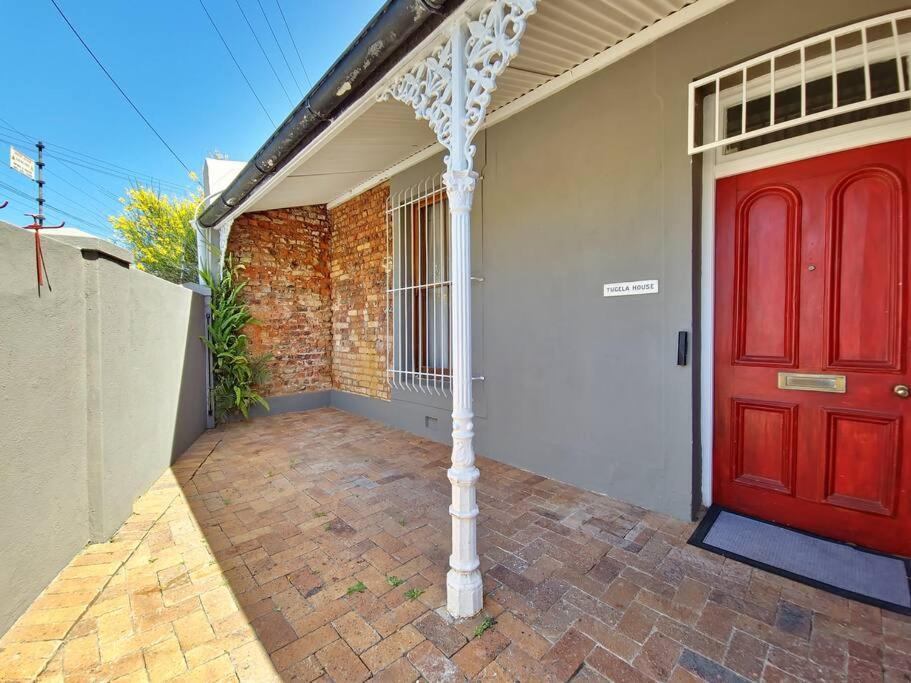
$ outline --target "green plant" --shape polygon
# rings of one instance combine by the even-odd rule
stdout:
[[[406,599],[411,601],[415,600],[421,596],[426,590],[419,588],[413,588],[406,591],[404,595]]]
[[[477,637],[481,636],[486,631],[492,627],[496,623],[494,619],[489,616],[485,616],[485,617],[478,626],[474,629],[474,636]]]
[[[221,278],[216,282],[211,273],[204,271],[202,277],[212,293],[211,308],[211,322],[208,328],[208,338],[203,340],[213,356],[215,418],[221,422],[231,413],[238,411],[247,419],[250,406],[256,403],[269,410],[268,402],[254,389],[268,378],[266,364],[272,357],[268,354],[253,357],[248,348],[248,337],[243,331],[246,326],[258,324],[240,295],[247,283],[239,277],[244,266],[234,264],[230,255],[225,261]]]
[[[351,595],[355,593],[360,593],[366,591],[366,586],[362,581],[358,581],[358,582],[347,588],[346,594]]]
[[[119,198],[123,209],[119,216],[110,216],[108,219],[120,241],[132,250],[137,268],[176,283],[193,282],[197,280],[197,252],[196,233],[191,223],[195,210],[202,198],[198,193],[183,197],[165,195],[150,187],[137,186],[126,190],[125,197]]]
[[[393,587],[397,587],[404,583],[404,580],[394,575],[390,575],[386,577],[386,583]]]
[[[327,516],[327,513],[322,511],[318,511],[313,513],[314,518],[319,518]]]

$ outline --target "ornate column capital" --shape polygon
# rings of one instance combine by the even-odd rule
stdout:
[[[537,0],[489,0],[475,18],[466,16],[456,23],[453,33],[429,54],[395,78],[393,82],[379,97],[382,102],[391,97],[412,107],[418,119],[427,120],[438,139],[448,150],[447,163],[448,168],[471,168],[476,148],[472,141],[485,120],[498,77],[518,53],[521,39],[525,32],[528,17],[536,12]],[[467,35],[454,38],[456,32],[463,32],[467,27]],[[459,88],[461,92],[453,93],[454,88]],[[456,125],[460,130],[454,133]]]
[[[473,171],[455,171],[451,170],[444,173],[442,178],[447,190],[447,195],[449,202],[450,210],[454,212],[469,212],[471,209],[472,200],[478,177],[477,173]]]

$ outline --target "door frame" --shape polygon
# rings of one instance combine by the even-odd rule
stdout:
[[[699,396],[699,442],[701,449],[701,503],[706,507],[712,504],[714,424],[715,229],[715,183],[721,178],[847,150],[911,137],[911,112],[903,112],[820,131],[724,156],[721,148],[703,152],[701,188],[693,189],[701,197],[700,216],[700,269],[693,274],[699,278]],[[714,94],[704,98],[702,109],[704,134],[710,134],[708,112],[714,112]]]

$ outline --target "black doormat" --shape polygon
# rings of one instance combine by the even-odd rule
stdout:
[[[778,575],[848,598],[902,614],[911,615],[911,562],[906,558],[881,553],[754,518],[712,505],[689,540],[690,544]]]

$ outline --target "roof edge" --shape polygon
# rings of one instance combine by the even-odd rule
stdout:
[[[262,146],[221,194],[203,211],[198,220],[200,225],[211,229],[249,197],[258,186],[286,165],[294,156],[332,123],[334,119],[381,79],[409,52],[438,26],[464,0],[388,0],[374,17]]]

